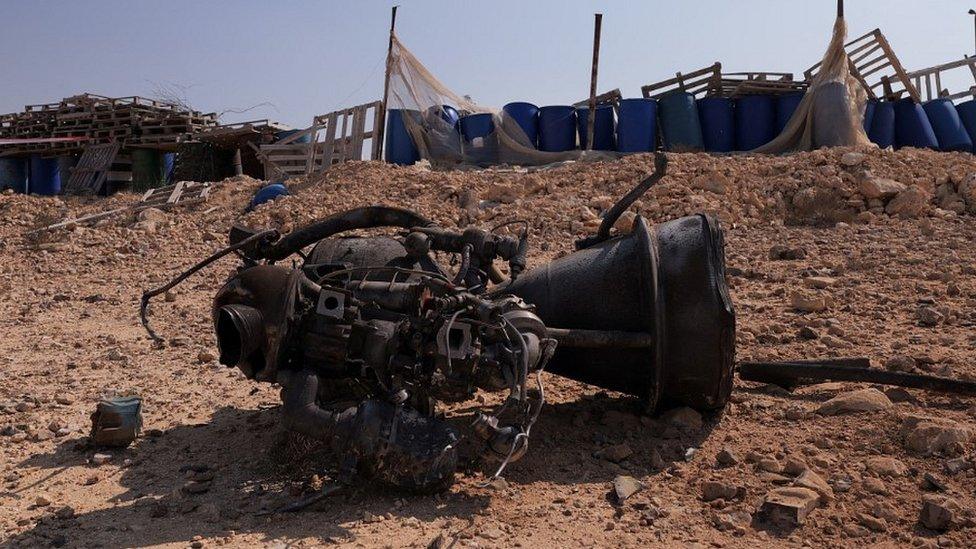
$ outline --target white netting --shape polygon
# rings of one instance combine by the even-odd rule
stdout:
[[[832,39],[823,58],[819,71],[814,77],[808,90],[786,127],[774,140],[752,151],[759,153],[778,153],[813,150],[821,147],[850,146],[873,146],[863,128],[863,122],[867,96],[866,91],[850,71],[848,57],[844,47],[847,34],[846,21],[838,16],[834,26]]]
[[[562,152],[548,152],[537,150],[517,121],[501,109],[483,106],[455,93],[436,78],[394,35],[389,67],[390,73],[388,108],[402,110],[405,127],[416,145],[421,156],[436,164],[468,164],[484,166],[499,164],[526,165],[541,165],[579,158],[583,155],[597,157],[615,156],[610,152],[573,150]],[[490,113],[494,129],[487,135],[468,142],[461,139],[450,109],[445,109],[444,105],[454,109],[462,116],[480,113]]]

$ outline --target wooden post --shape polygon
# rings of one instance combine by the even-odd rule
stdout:
[[[377,159],[382,160],[383,156],[386,118],[390,76],[393,41],[397,10],[398,6],[393,6],[392,9],[390,30],[384,83],[383,98],[380,107],[378,128],[374,128],[374,138],[378,141],[374,148],[377,152]]]
[[[602,14],[598,13],[595,16],[595,20],[592,63],[590,92],[588,116],[587,127],[587,150],[592,150],[595,133],[595,117],[598,69]]]
[[[844,0],[838,0],[837,3],[837,17],[839,18],[843,18],[844,16]]]

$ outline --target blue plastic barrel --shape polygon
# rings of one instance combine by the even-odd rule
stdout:
[[[44,158],[37,154],[33,154],[30,158],[30,170],[28,186],[29,193],[34,194],[50,196],[59,194],[61,189],[61,180],[58,159],[54,157],[48,158]]]
[[[387,123],[385,131],[385,154],[387,162],[400,165],[412,165],[420,159],[419,151],[406,127],[404,117],[409,116],[415,121],[419,121],[419,112],[414,110],[390,109],[387,116]]]
[[[687,151],[702,150],[704,146],[699,115],[696,102],[692,94],[684,92],[676,92],[665,95],[659,99],[658,106],[663,142],[663,147],[667,150]]]
[[[866,102],[865,107],[865,111],[863,121],[863,126],[865,133],[869,132],[872,124],[874,114],[878,101],[874,99],[871,99]]]
[[[461,134],[465,142],[472,143],[475,139],[488,137],[494,130],[494,123],[492,114],[488,113],[478,113],[460,117],[460,128]]]
[[[172,183],[175,166],[175,161],[176,153],[162,153],[162,161],[164,177],[164,183]]]
[[[710,152],[730,152],[734,150],[734,105],[732,99],[723,97],[706,97],[698,100],[697,104],[704,146],[704,150]]]
[[[740,151],[749,151],[766,144],[776,137],[776,111],[774,97],[766,95],[749,95],[736,98],[735,113],[735,119],[736,149]]]
[[[460,116],[459,112],[453,107],[449,105],[432,106],[428,109],[428,113],[432,116],[436,116],[451,126],[455,126],[459,123]]]
[[[305,130],[298,129],[296,130],[288,130],[280,131],[275,133],[275,141],[281,141],[295,134],[305,131]],[[311,134],[307,134],[295,140],[290,142],[290,144],[306,144],[311,142]]]
[[[615,149],[614,137],[615,131],[614,110],[611,105],[601,105],[596,107],[594,123],[594,143],[592,149],[595,150],[610,151]],[[587,149],[589,107],[579,107],[576,110],[580,149]]]
[[[799,93],[783,94],[775,97],[775,133],[774,137],[779,135],[785,128],[788,124],[803,98],[805,94]]]
[[[548,152],[558,152],[574,150],[576,146],[577,118],[575,108],[571,106],[544,106],[539,109],[539,149]]]
[[[894,103],[887,101],[879,101],[875,106],[871,127],[868,133],[868,138],[882,149],[895,146],[895,116]]]
[[[937,140],[942,151],[971,151],[973,147],[973,142],[964,126],[954,105],[950,99],[938,98],[926,102],[923,108],[934,131]]]
[[[653,152],[656,148],[658,103],[655,99],[643,98],[621,99],[618,105],[617,122],[617,152]]]
[[[974,150],[976,150],[976,98],[956,105],[956,109],[962,122],[974,144]]]
[[[250,203],[249,209],[252,209],[259,205],[289,194],[289,192],[283,183],[273,183],[259,189],[254,195]]]
[[[939,145],[936,135],[922,106],[910,98],[905,98],[894,102],[895,118],[895,143],[898,148],[908,147],[938,149]]]
[[[10,188],[19,193],[25,193],[27,188],[28,172],[28,163],[26,157],[2,157],[0,160],[0,189]]]
[[[503,109],[506,114],[516,121],[516,122],[525,134],[529,142],[535,145],[538,139],[539,115],[539,109],[536,105],[525,102],[513,102],[505,105]]]

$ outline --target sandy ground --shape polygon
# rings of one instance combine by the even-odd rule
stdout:
[[[105,201],[0,195],[0,326],[0,545],[32,547],[209,546],[502,547],[594,547],[971,546],[976,536],[976,458],[970,434],[976,427],[976,399],[892,389],[873,410],[832,416],[815,413],[824,401],[867,386],[829,382],[792,391],[737,380],[732,402],[722,414],[705,416],[701,427],[644,417],[637,400],[548,375],[549,403],[536,426],[528,455],[507,470],[504,482],[485,487],[480,473],[464,473],[450,491],[436,496],[411,496],[364,485],[299,514],[263,514],[312,493],[334,469],[330,460],[293,442],[278,429],[277,389],[218,365],[209,317],[210,298],[235,265],[228,258],[196,275],[154,306],[153,323],[169,344],[154,349],[138,321],[139,295],[221,246],[232,222],[287,229],[345,208],[377,202],[414,208],[448,226],[526,218],[532,223],[533,265],[570,251],[573,237],[593,228],[596,216],[649,170],[653,158],[643,155],[609,163],[573,164],[542,171],[504,170],[449,173],[354,162],[297,187],[294,195],[241,217],[249,196],[261,183],[243,178],[222,183],[209,202],[139,219],[126,217],[30,239],[21,234],[52,219],[92,212],[137,198],[124,194]],[[946,189],[965,195],[964,182],[976,169],[972,155],[877,151],[844,158],[845,151],[817,152],[782,158],[673,155],[670,175],[634,208],[656,222],[699,210],[715,213],[725,221],[731,290],[738,317],[737,357],[741,360],[865,356],[876,366],[974,379],[973,349],[976,344],[976,226]],[[99,397],[136,393],[144,399],[144,433],[129,449],[104,451],[86,444],[90,415]],[[769,490],[793,484],[803,470],[812,471],[831,491],[796,529],[773,526],[758,512]],[[923,192],[922,208],[893,217],[883,213],[898,196],[868,201],[861,190],[865,170]],[[930,529],[919,519],[925,497],[939,499],[951,516],[943,531]],[[638,479],[644,488],[619,505],[611,495],[611,482],[622,474]],[[904,428],[914,415],[932,417],[940,430],[918,434]],[[801,195],[809,188],[833,188],[811,214]],[[598,456],[601,449],[625,444],[633,453],[616,463]],[[770,260],[772,247],[804,248],[803,259]],[[188,495],[183,487],[194,479],[204,492]],[[709,487],[726,494],[707,502]]]

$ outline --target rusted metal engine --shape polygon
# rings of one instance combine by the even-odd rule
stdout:
[[[598,234],[577,244],[579,251],[527,272],[528,230],[512,237],[473,227],[452,232],[411,211],[376,205],[334,215],[283,236],[274,231],[231,230],[231,246],[202,262],[169,284],[143,296],[144,313],[149,298],[164,291],[207,263],[233,251],[241,257],[242,265],[214,298],[213,317],[221,364],[238,368],[251,380],[281,384],[283,422],[288,429],[328,442],[338,459],[340,481],[349,482],[358,474],[415,490],[438,490],[452,483],[462,442],[491,464],[495,475],[526,452],[533,424],[544,404],[543,370],[643,398],[649,413],[664,405],[683,404],[707,411],[724,407],[731,389],[734,348],[734,316],[725,281],[722,233],[715,219],[700,214],[651,227],[639,216],[629,234],[610,238],[610,228],[625,209],[665,172],[659,157],[659,170],[609,210]],[[459,428],[438,415],[436,403],[466,401],[479,389],[507,393],[500,405],[477,413]],[[394,227],[394,235],[341,236],[349,230],[375,230]],[[434,259],[443,252],[458,259],[453,275]],[[298,254],[302,262],[288,267],[274,264]],[[495,267],[497,259],[508,262],[508,277]]]

